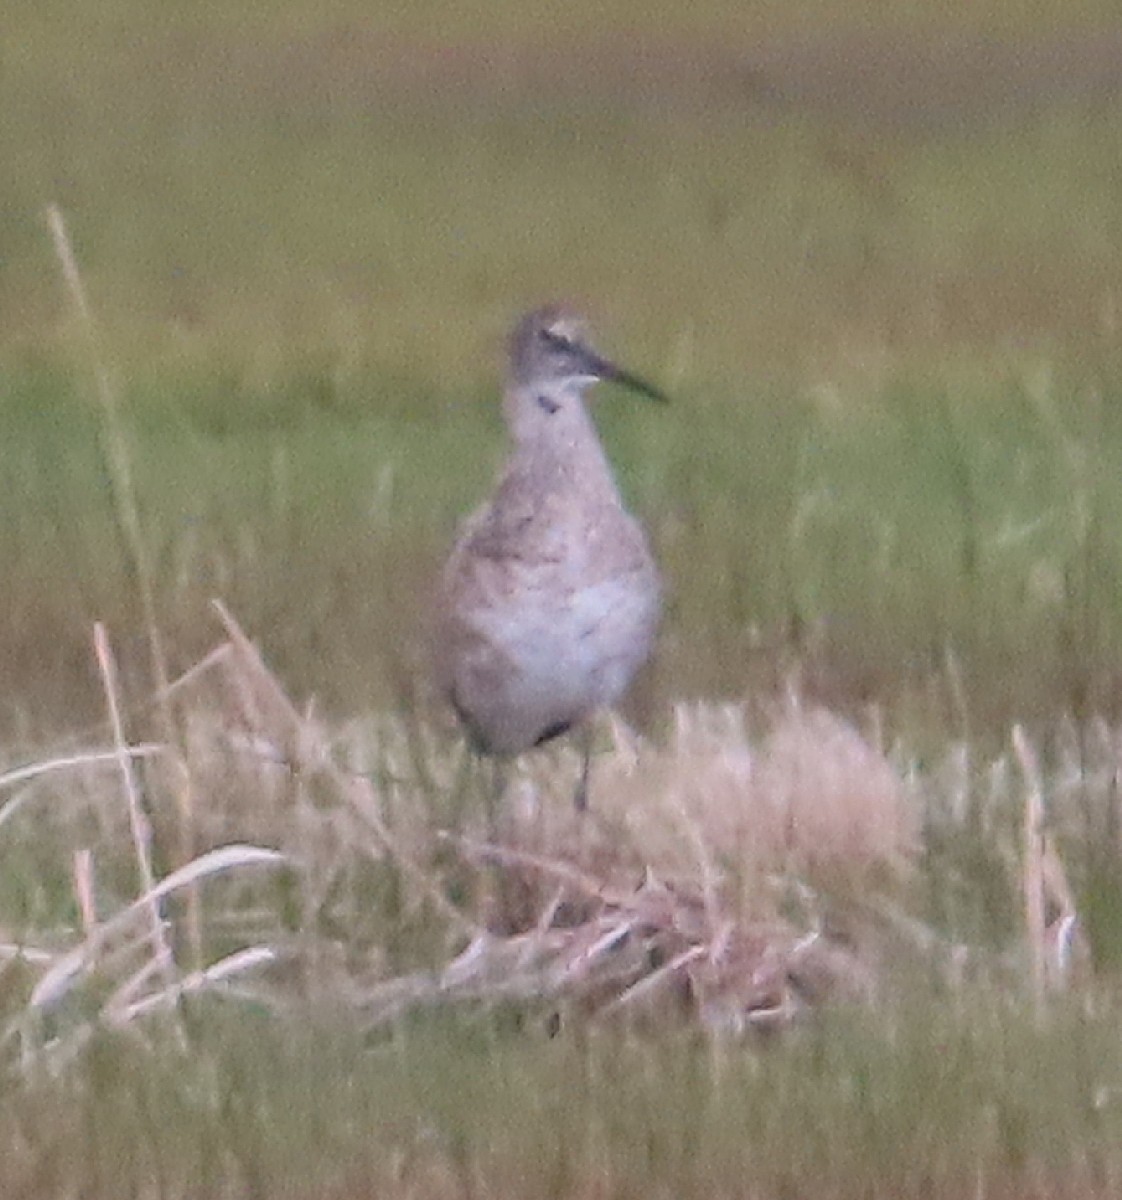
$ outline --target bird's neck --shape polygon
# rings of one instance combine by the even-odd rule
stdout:
[[[567,403],[517,441],[517,457],[541,479],[550,479],[567,488],[578,487],[591,497],[607,493],[616,494],[615,480],[592,419],[583,403]]]

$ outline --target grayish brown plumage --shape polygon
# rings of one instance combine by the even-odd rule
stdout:
[[[642,527],[625,509],[583,397],[597,380],[613,381],[661,401],[664,397],[648,384],[599,356],[588,344],[581,320],[560,307],[546,307],[524,317],[511,335],[503,411],[513,447],[491,498],[467,520],[441,576],[435,643],[438,682],[477,751],[506,759],[582,725],[598,710],[615,705],[651,651],[661,608],[661,582]],[[589,748],[586,740],[578,806],[585,803]]]

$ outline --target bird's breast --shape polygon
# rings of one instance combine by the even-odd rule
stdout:
[[[475,611],[470,618],[476,632],[504,658],[529,691],[541,690],[558,698],[572,695],[582,709],[615,703],[634,673],[650,653],[658,618],[660,589],[653,570],[608,578],[591,583],[558,585],[553,573],[538,579],[526,578],[522,587]]]

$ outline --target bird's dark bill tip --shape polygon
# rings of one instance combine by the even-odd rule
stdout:
[[[671,402],[666,394],[643,378],[614,364],[604,361],[601,378],[627,388],[652,400],[665,404]]]

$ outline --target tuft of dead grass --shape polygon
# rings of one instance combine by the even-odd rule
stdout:
[[[754,744],[746,728],[746,710],[740,705],[678,704],[667,746],[622,748],[626,733],[616,725],[616,752],[597,768],[605,811],[621,820],[646,862],[669,874],[693,873],[703,864],[760,878],[784,872],[805,876],[831,872],[860,876],[881,870],[891,873],[904,870],[918,851],[920,814],[888,759],[842,718],[820,707],[805,707],[793,697]]]

